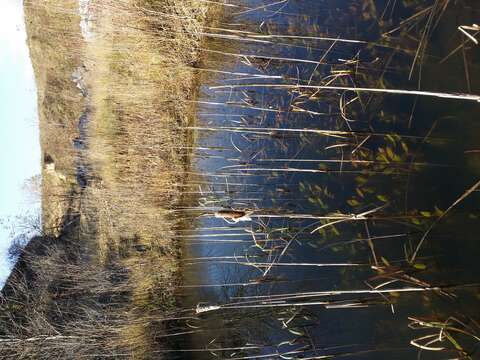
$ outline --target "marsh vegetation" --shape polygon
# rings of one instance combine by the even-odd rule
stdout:
[[[0,348],[3,358],[86,358],[359,359],[476,359],[480,344],[478,243],[480,170],[477,114],[480,101],[478,29],[479,5],[474,1],[321,1],[92,0],[80,3],[44,0],[25,2],[32,54],[37,76],[45,165],[43,189],[44,231],[27,245],[3,291]]]

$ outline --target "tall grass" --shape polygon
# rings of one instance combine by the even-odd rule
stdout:
[[[185,127],[193,123],[192,105],[186,101],[195,97],[195,74],[191,67],[198,61],[202,27],[206,22],[209,5],[195,0],[159,2],[126,0],[122,1],[93,0],[88,3],[93,19],[94,37],[88,41],[81,38],[77,1],[45,1],[25,2],[29,42],[38,85],[42,143],[46,163],[55,165],[45,166],[43,191],[44,227],[50,228],[49,222],[54,223],[57,230],[33,241],[24,251],[2,294],[2,316],[0,330],[0,353],[3,358],[51,358],[52,354],[61,358],[146,358],[165,345],[161,340],[165,327],[163,316],[175,303],[174,292],[178,277],[179,245],[173,240],[177,223],[167,209],[182,201],[181,187],[189,164],[188,150],[178,151],[177,148],[187,148],[190,141]],[[80,155],[89,162],[88,187],[82,188],[76,183],[76,164],[79,153],[71,146],[79,134],[78,121],[83,112],[88,112],[89,126],[86,151]],[[82,96],[71,79],[72,73],[79,67],[84,67],[87,93]]]

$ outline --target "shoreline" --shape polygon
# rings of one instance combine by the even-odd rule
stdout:
[[[194,106],[185,100],[195,96],[197,86],[195,69],[189,67],[197,61],[201,39],[200,30],[207,18],[208,7],[193,0],[164,7],[163,12],[177,14],[171,18],[159,18],[160,8],[140,8],[107,0],[79,1],[62,6],[26,4],[29,35],[29,39],[39,92],[44,178],[43,188],[44,236],[27,248],[2,291],[4,309],[12,302],[23,304],[10,315],[16,320],[3,330],[19,336],[25,328],[41,337],[50,332],[29,323],[40,316],[58,336],[52,337],[47,346],[65,354],[116,353],[126,351],[136,358],[147,358],[149,353],[164,347],[153,335],[164,331],[166,324],[159,319],[174,307],[176,286],[180,281],[177,260],[181,251],[175,235],[177,220],[170,215],[169,208],[183,201],[179,185],[187,178],[183,174],[189,167],[188,153],[179,153],[176,148],[190,140],[190,132],[181,129],[193,121]],[[47,21],[51,30],[69,35],[45,40],[34,33]],[[93,25],[95,34],[86,35],[85,20],[100,19]],[[44,342],[32,341],[29,348],[32,353],[39,353]],[[71,344],[64,340],[79,331],[86,335]],[[65,126],[50,132],[54,123],[68,119],[68,132]],[[19,287],[23,274],[27,274],[28,288]],[[71,312],[71,320],[66,320],[53,314]],[[59,105],[51,110],[49,100],[53,95]],[[88,320],[83,319],[85,310],[95,315]],[[149,160],[151,150],[159,157],[154,161]],[[54,304],[58,308],[52,313],[44,312]],[[17,348],[12,344],[6,351],[15,352]],[[81,171],[90,166],[91,174]],[[66,53],[72,60],[64,63]],[[72,308],[70,300],[79,305]],[[189,19],[185,22],[179,12]],[[66,286],[59,291],[59,284]]]

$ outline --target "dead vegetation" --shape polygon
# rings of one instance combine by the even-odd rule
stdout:
[[[28,43],[36,79],[38,102],[43,167],[42,176],[44,186],[42,193],[43,198],[42,205],[43,221],[45,228],[52,229],[52,235],[57,235],[59,226],[65,213],[72,207],[72,195],[75,191],[74,156],[73,141],[78,135],[78,119],[82,110],[82,98],[71,79],[70,75],[81,62],[81,50],[82,46],[80,33],[76,30],[79,19],[76,10],[77,2],[72,0],[65,0],[60,7],[53,1],[25,1],[25,10],[26,26],[28,33]]]
[[[144,246],[169,245],[170,224],[165,224],[169,209],[180,197],[180,185],[188,161],[187,152],[180,150],[187,143],[187,132],[182,128],[193,121],[192,109],[185,100],[194,98],[194,73],[191,66],[198,58],[197,50],[199,41],[200,25],[205,19],[207,10],[195,1],[163,3],[154,5],[139,2],[93,1],[92,10],[98,20],[95,29],[97,40],[87,43],[86,54],[89,86],[92,90],[91,105],[93,110],[89,153],[96,173],[102,180],[92,192],[88,205],[96,207],[104,203],[108,211],[100,209],[99,225],[109,224],[109,230],[100,232],[100,245],[102,254],[111,246],[118,249],[120,245],[120,236],[130,238],[136,235]]]
[[[177,264],[179,249],[174,240],[176,222],[169,209],[181,200],[181,187],[189,161],[186,145],[189,141],[186,126],[192,124],[192,110],[188,100],[195,97],[195,64],[199,59],[200,32],[207,17],[208,5],[195,0],[180,1],[92,0],[88,5],[93,19],[94,37],[86,42],[81,35],[78,2],[44,0],[25,2],[29,43],[37,80],[44,161],[43,208],[45,229],[56,228],[33,241],[24,250],[2,293],[0,331],[0,353],[4,359],[51,358],[52,354],[60,358],[147,358],[166,344],[162,338],[165,327],[164,314],[173,307],[175,285],[178,281]],[[89,117],[85,154],[73,147],[79,136],[79,117],[88,111]],[[78,182],[78,156],[89,161],[88,186],[82,186]],[[79,67],[85,68],[86,91],[79,91],[71,77]]]

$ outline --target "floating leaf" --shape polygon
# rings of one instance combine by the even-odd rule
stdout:
[[[360,176],[359,176],[354,179],[360,184],[365,184],[367,182],[367,178]]]
[[[339,236],[340,234],[338,230],[337,230],[335,226],[331,226],[331,229],[336,236]]]
[[[416,269],[420,270],[424,270],[428,267],[424,264],[420,263],[416,263],[412,266]]]
[[[387,155],[390,159],[395,160],[395,155],[392,149],[393,148],[388,147],[386,150]]]
[[[428,211],[420,211],[420,214],[423,216],[428,218],[432,216],[432,213]]]
[[[360,188],[356,188],[356,192],[360,197],[364,198],[364,194]]]
[[[355,199],[351,199],[347,201],[348,204],[353,207],[360,205],[359,201]]]
[[[387,158],[385,154],[381,153],[383,154],[378,155],[377,158],[378,161],[383,161],[387,163],[390,163],[389,159]]]
[[[386,196],[384,195],[377,195],[377,197],[380,201],[387,202],[388,202],[388,200]]]
[[[317,202],[322,208],[326,208],[326,206],[324,202],[323,202],[321,198],[317,198]]]
[[[386,137],[394,146],[395,144],[395,140],[394,138],[391,134],[387,134]]]

